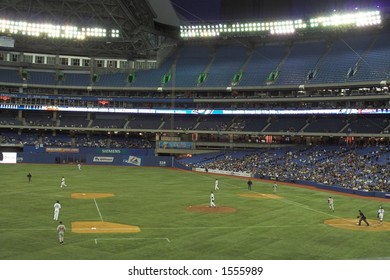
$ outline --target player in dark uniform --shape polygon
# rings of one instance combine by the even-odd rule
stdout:
[[[252,188],[252,184],[254,183],[250,180],[249,179],[247,183],[248,187],[249,192]]]
[[[368,224],[366,217],[360,209],[359,212],[359,220],[358,225],[360,226],[362,221],[363,221],[365,222],[367,226],[369,226],[369,222]]]
[[[32,178],[32,177],[31,173],[28,173],[27,178],[28,178],[28,182],[31,182]]]

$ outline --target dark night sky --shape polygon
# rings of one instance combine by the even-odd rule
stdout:
[[[379,8],[390,8],[390,0],[328,0],[275,0],[171,0],[173,6],[177,11],[181,15],[188,20],[193,21],[206,21],[210,22],[222,20],[230,20],[267,18],[288,17],[300,17],[306,15],[330,13],[333,9],[340,10],[352,10],[356,7],[361,8],[375,8],[379,5]]]

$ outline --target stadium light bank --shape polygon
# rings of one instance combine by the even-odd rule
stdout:
[[[330,15],[317,17],[306,20],[301,19],[257,22],[235,23],[204,24],[200,25],[184,25],[180,26],[180,35],[182,39],[191,38],[208,38],[226,36],[249,36],[257,34],[267,34],[276,35],[293,34],[297,30],[321,28],[352,27],[357,28],[378,25],[382,22],[381,14],[379,10],[373,11],[356,11],[348,13],[342,13],[334,12]]]
[[[17,21],[6,19],[0,18],[0,30],[1,34],[13,35],[17,35],[37,37],[55,38],[77,40],[84,40],[90,38],[119,38],[120,34],[119,30],[115,29],[108,30],[103,28],[93,27],[81,27],[70,25],[58,25],[47,23],[41,23],[21,21]]]

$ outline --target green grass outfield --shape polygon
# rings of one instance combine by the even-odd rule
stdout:
[[[1,182],[0,209],[0,260],[78,260],[155,259],[206,260],[210,259],[233,260],[295,260],[390,259],[390,231],[357,231],[337,228],[324,224],[324,220],[336,218],[356,218],[358,209],[362,209],[369,219],[376,222],[376,214],[380,204],[385,208],[385,222],[390,212],[390,203],[332,193],[335,200],[336,212],[330,212],[327,206],[327,198],[330,193],[279,184],[278,194],[283,199],[264,199],[243,197],[238,194],[248,193],[246,179],[162,168],[83,166],[81,172],[74,165],[41,165],[18,164],[14,165],[0,165]],[[71,233],[71,221],[103,221],[135,225],[142,230],[138,233]],[[235,213],[201,213],[186,211],[189,205],[208,205],[210,191],[213,190],[215,178],[219,179],[220,191],[216,191],[216,204],[237,208]],[[59,245],[56,232],[57,222],[53,220],[53,204],[59,199],[63,207],[59,217],[67,227],[64,246]],[[112,193],[116,196],[92,200],[71,198],[72,192],[91,193]],[[252,193],[273,194],[272,185],[266,182],[254,181]],[[61,176],[65,176],[68,187],[64,189],[59,188]],[[29,171],[33,174],[32,182],[28,183],[26,175]]]

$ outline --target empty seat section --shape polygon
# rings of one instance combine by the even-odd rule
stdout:
[[[128,73],[106,73],[100,75],[99,79],[95,82],[94,86],[99,87],[122,87],[126,86],[127,83]]]
[[[51,72],[37,71],[28,70],[28,76],[27,83],[30,84],[49,85],[54,85],[57,83],[56,76],[55,72]]]
[[[321,56],[325,51],[326,47],[325,42],[310,42],[308,43],[304,43],[294,44],[289,55],[283,64],[281,68],[278,76],[273,85],[301,85],[305,83],[309,72],[314,69],[319,60]]]
[[[174,117],[170,116],[165,116],[164,118],[164,122],[161,128],[162,129],[186,130],[193,129],[197,123],[197,120],[198,116],[184,115],[185,116],[179,115],[175,115]]]
[[[18,71],[19,70],[9,69],[0,69],[0,82],[5,83],[16,83],[20,84],[22,81],[21,77]]]
[[[73,72],[64,72],[64,75],[63,80],[61,83],[61,85],[70,86],[89,86],[91,83],[91,78],[90,73],[81,72],[77,73]]]
[[[128,115],[120,114],[96,114],[95,118],[92,123],[91,127],[104,128],[124,128],[125,123],[126,125]]]
[[[328,54],[322,60],[317,70],[317,74],[309,82],[312,84],[335,83],[343,83],[348,80],[348,76],[347,76],[349,69],[354,67],[357,62],[359,61],[363,54],[372,42],[373,38],[372,36],[359,36],[355,37],[342,38],[334,42]]]
[[[309,125],[305,127],[304,132],[330,133],[336,133],[340,131],[346,124],[347,122],[347,118],[345,117],[326,115],[320,116],[322,115],[318,116],[317,116],[310,120]]]
[[[58,117],[60,121],[59,125],[63,127],[80,127],[80,128],[84,127],[88,127],[89,121],[87,115],[87,113],[77,113],[61,112],[59,116]]]
[[[362,115],[357,115],[359,116],[355,116],[351,117],[350,123],[349,126],[344,129],[343,132],[348,133],[381,133],[384,129],[385,127],[389,125],[389,121],[385,118]]]
[[[138,114],[132,115],[129,119],[129,121],[126,128],[131,129],[158,129],[160,126],[162,122],[162,117],[163,116],[159,115]]]
[[[258,132],[262,131],[267,124],[268,116],[253,116],[251,117],[241,117],[237,120],[235,122],[239,123],[241,129],[239,130],[244,131],[249,131],[253,132],[254,131]]]
[[[304,116],[273,116],[269,126],[263,131],[268,132],[297,132],[301,130],[304,126],[306,123],[306,117]]]
[[[233,121],[234,116],[205,116],[200,118],[200,122],[196,130],[200,130],[219,131],[225,131],[229,128]]]
[[[25,110],[24,115],[25,122],[27,126],[53,126],[56,124],[53,120],[53,116],[51,112],[33,111],[26,111]]]
[[[197,85],[199,75],[205,70],[208,63],[210,59],[209,56],[209,51],[208,47],[202,46],[191,46],[187,47],[183,47],[180,52],[180,55],[176,63],[176,70],[175,87],[193,87]]]
[[[390,32],[388,31],[378,35],[373,46],[368,50],[360,64],[355,75],[348,80],[352,82],[355,81],[381,81],[385,80],[389,78],[390,60]]]
[[[22,123],[22,121],[18,119],[18,111],[14,110],[0,110],[0,125],[21,125]]]
[[[129,84],[129,86],[134,87],[143,87],[147,88],[154,87],[152,88],[162,87],[163,85],[163,77],[170,72],[172,64],[173,64],[174,60],[174,55],[172,55],[161,65],[156,69],[142,70],[137,71],[135,74],[135,78],[133,83]]]
[[[254,49],[251,59],[244,70],[244,74],[239,84],[239,86],[247,87],[252,86],[262,86],[266,85],[269,74],[276,69],[282,59],[284,55],[285,49],[285,45],[268,45],[264,46],[259,46]]]
[[[239,72],[241,68],[247,59],[247,55],[248,49],[243,46],[220,46],[215,53],[215,57],[207,72],[207,77],[203,83],[199,84],[199,86],[204,87],[225,87],[230,86],[234,75]]]

